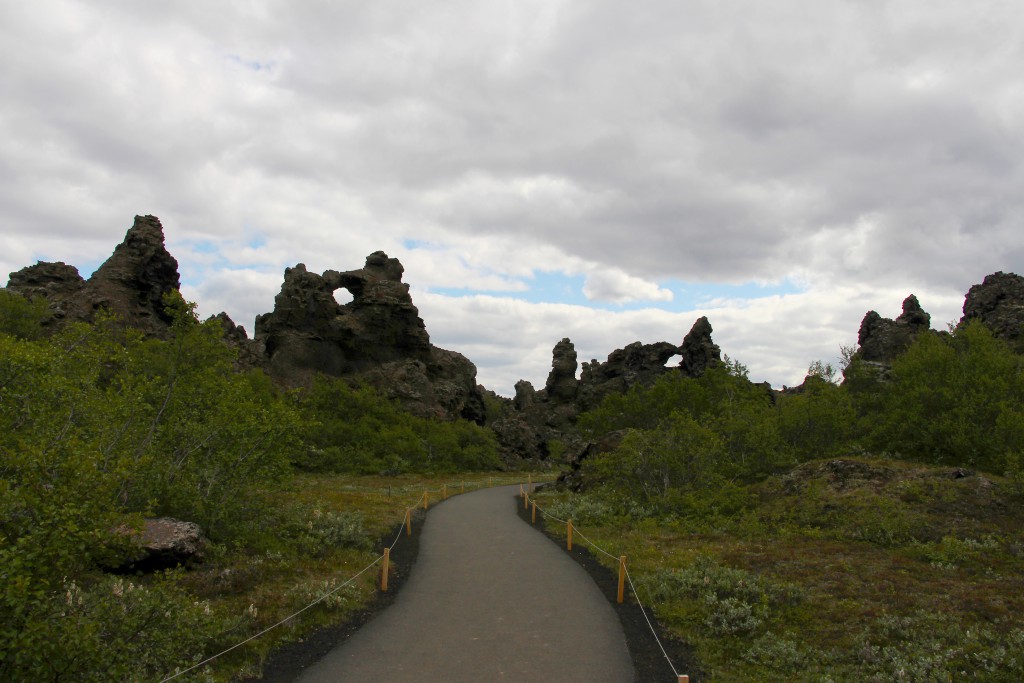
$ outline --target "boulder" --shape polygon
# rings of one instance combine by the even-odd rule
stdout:
[[[135,552],[117,570],[128,572],[153,572],[189,565],[202,560],[206,541],[201,529],[197,524],[168,517],[145,519],[143,527],[134,538]]]
[[[1008,342],[1019,352],[1024,351],[1024,277],[1011,273],[996,272],[985,277],[982,283],[972,286],[966,296],[960,326],[971,320],[980,320],[991,330],[994,335]]]

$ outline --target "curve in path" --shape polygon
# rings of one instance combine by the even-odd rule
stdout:
[[[441,681],[453,683],[491,681],[621,683],[636,680],[622,627],[616,614],[587,573],[543,535],[531,529],[516,517],[516,488],[503,487],[460,495],[431,510],[421,531],[419,555],[413,571],[392,605],[300,676],[300,683]]]

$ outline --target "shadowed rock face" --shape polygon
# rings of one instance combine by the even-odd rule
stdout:
[[[721,354],[720,349],[713,341],[711,335],[713,329],[707,317],[701,317],[694,324],[683,340],[681,348],[682,360],[680,364],[683,370],[691,377],[700,377],[708,368],[721,363]]]
[[[526,380],[516,384],[516,395],[512,402],[513,413],[494,426],[500,442],[508,458],[547,458],[547,444],[555,440],[563,442],[571,454],[587,448],[574,426],[580,414],[597,406],[609,395],[626,393],[633,385],[650,386],[667,373],[680,372],[692,377],[699,377],[708,367],[721,362],[720,350],[711,337],[712,327],[705,316],[696,321],[680,347],[665,341],[646,345],[637,341],[610,354],[605,362],[594,360],[582,364],[580,378],[576,378],[577,354],[571,341],[566,338],[557,343],[552,352],[552,367],[544,388],[538,391]],[[665,366],[676,355],[683,357],[679,366]]]
[[[486,419],[483,398],[476,384],[476,367],[461,354],[434,347],[402,278],[404,269],[398,260],[378,251],[367,258],[362,269],[344,272],[330,270],[320,275],[308,272],[303,264],[287,269],[273,312],[259,316],[253,340],[223,312],[216,317],[225,330],[225,339],[239,350],[238,368],[245,369],[263,367],[280,383],[294,387],[308,384],[315,373],[359,378],[376,387],[415,414],[450,419],[461,417],[481,423]],[[52,316],[47,324],[54,330],[71,321],[93,321],[97,311],[104,308],[116,314],[128,326],[138,328],[148,336],[165,337],[171,323],[162,303],[162,296],[181,287],[177,261],[165,250],[162,224],[155,216],[137,216],[125,239],[86,282],[74,267],[61,263],[39,263],[11,274],[8,289],[31,298],[42,296],[48,300]],[[347,289],[354,300],[342,306],[332,296],[337,289]]]
[[[918,335],[930,329],[930,315],[922,309],[916,296],[912,294],[903,301],[902,314],[894,320],[883,318],[875,311],[869,311],[862,321],[858,335],[859,349],[857,353],[861,360],[877,363],[888,364],[907,349]]]
[[[966,296],[960,326],[971,320],[980,320],[997,336],[1010,343],[1018,351],[1024,351],[1024,277],[1011,273],[997,272],[985,277],[982,283],[972,286]]]
[[[7,288],[30,298],[41,295],[48,299],[53,317],[49,324],[58,327],[67,322],[81,321],[91,322],[99,309],[106,309],[116,314],[128,326],[138,328],[151,337],[165,334],[170,319],[163,307],[162,296],[180,287],[177,261],[165,249],[163,228],[155,216],[136,216],[133,225],[127,232],[124,240],[87,281],[83,280],[76,269],[63,263],[39,263],[12,274]]]
[[[449,418],[462,417],[482,423],[485,413],[483,399],[477,387],[475,366],[461,354],[434,347],[410,295],[408,285],[402,282],[403,268],[399,261],[380,251],[368,256],[362,269],[343,272],[329,270],[320,275],[309,272],[303,264],[287,269],[281,291],[275,298],[274,312],[257,317],[255,340],[265,348],[268,372],[291,387],[306,384],[316,372],[337,376],[357,376],[375,386],[416,414]],[[352,302],[342,305],[334,297],[334,291],[345,288],[352,296]]]
[[[577,355],[573,344],[568,338],[564,338],[554,347],[553,352],[552,368],[547,379],[545,390],[550,399],[560,401],[572,401],[577,396],[578,383],[576,377],[577,365]]]

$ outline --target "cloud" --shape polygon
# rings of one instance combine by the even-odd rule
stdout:
[[[633,277],[621,271],[605,271],[587,275],[583,290],[588,299],[596,301],[603,301],[615,303],[623,303],[641,301],[672,301],[674,297],[670,290],[660,288],[657,284],[646,281],[641,278]]]
[[[994,0],[936,5],[919,0],[854,3],[780,1],[769,3],[572,0],[334,3],[270,0],[236,3],[40,0],[0,7],[0,272],[11,272],[40,259],[92,265],[107,257],[137,213],[159,215],[192,293],[218,302],[249,329],[253,314],[271,309],[283,269],[302,261],[312,270],[359,268],[367,254],[382,248],[406,265],[406,280],[444,306],[422,305],[429,331],[505,382],[514,372],[545,375],[552,344],[577,329],[597,357],[630,341],[681,337],[695,313],[675,282],[710,291],[752,283],[801,283],[798,293],[708,300],[722,348],[775,381],[793,382],[809,361],[850,340],[866,308],[894,308],[912,291],[947,317],[958,316],[952,303],[990,271],[1024,271],[1024,97],[1019,74],[1024,58],[1024,7]],[[534,330],[531,344],[503,361],[502,339],[481,339],[471,316],[507,316],[510,331]],[[555,276],[582,282],[588,301],[559,296],[543,309],[544,282]]]

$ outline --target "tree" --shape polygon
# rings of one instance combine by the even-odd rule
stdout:
[[[1020,448],[1020,425],[1024,423],[1024,360],[978,321],[972,321],[954,331],[952,335],[921,335],[904,354],[893,362],[890,381],[880,384],[881,407],[872,437],[874,447],[926,462],[976,467],[1002,474]]]

